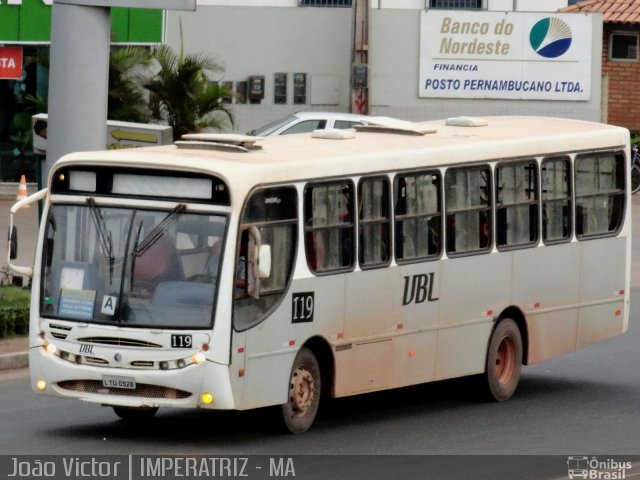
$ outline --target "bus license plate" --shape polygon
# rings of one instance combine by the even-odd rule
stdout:
[[[136,389],[136,384],[135,379],[131,377],[115,376],[103,376],[102,378],[104,387],[112,388],[127,389]]]

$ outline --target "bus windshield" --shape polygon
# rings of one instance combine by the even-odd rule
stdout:
[[[179,205],[172,210],[148,210],[99,206],[90,200],[81,205],[57,205],[52,208],[47,222],[43,255],[41,310],[43,317],[136,327],[188,328],[211,328],[217,279],[221,264],[220,257],[227,218],[221,215],[185,213],[185,205]]]

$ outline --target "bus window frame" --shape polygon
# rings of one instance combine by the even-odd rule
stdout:
[[[595,150],[576,153],[573,159],[573,174],[572,178],[573,186],[573,222],[575,238],[579,241],[586,241],[618,236],[624,227],[628,208],[629,208],[627,199],[629,188],[627,180],[630,162],[625,154],[625,151],[620,149],[595,149]],[[604,154],[612,154],[617,161],[620,160],[622,165],[622,180],[623,184],[622,189],[617,192],[610,192],[606,194],[591,194],[578,196],[576,178],[578,173],[576,164],[579,160],[585,157]],[[622,208],[619,217],[619,222],[615,229],[607,232],[592,234],[578,234],[578,199],[593,197],[608,195],[609,197],[618,196],[622,196]]]
[[[392,181],[386,174],[361,177],[358,181],[356,192],[356,255],[359,268],[364,271],[388,267],[391,263],[394,257],[394,231],[393,224],[395,216],[393,210],[393,188]],[[388,243],[386,248],[387,260],[379,263],[365,264],[361,261],[361,254],[362,250],[361,243],[361,234],[360,229],[362,225],[362,218],[360,214],[361,188],[363,183],[369,181],[374,181],[377,180],[382,180],[386,182],[387,204],[387,215],[386,220],[370,220],[363,223],[366,225],[377,225],[381,226],[386,224],[388,228]]]
[[[543,157],[539,164],[540,209],[540,223],[541,227],[540,236],[543,245],[548,246],[570,243],[574,237],[575,231],[575,209],[574,186],[574,162],[569,154],[556,154]],[[567,181],[568,187],[568,195],[565,200],[568,200],[568,212],[569,230],[567,236],[561,239],[555,240],[549,240],[544,237],[544,208],[545,202],[543,188],[543,170],[545,163],[553,161],[564,161],[568,163]]]
[[[398,265],[405,265],[419,263],[436,261],[442,258],[446,249],[445,226],[445,204],[444,179],[446,171],[446,167],[436,167],[425,169],[402,171],[396,172],[393,178],[392,207],[393,243],[394,243],[393,254],[395,261]],[[438,252],[432,255],[421,256],[408,259],[402,258],[398,258],[397,253],[398,246],[396,241],[398,217],[396,213],[396,202],[399,194],[398,187],[399,181],[401,177],[425,175],[434,175],[438,175],[438,196],[439,210],[436,215],[429,215],[432,217],[439,216],[440,240]]]
[[[231,327],[234,332],[241,333],[257,326],[270,317],[284,302],[291,287],[297,266],[297,260],[300,241],[299,235],[301,222],[299,204],[300,192],[295,183],[288,183],[284,184],[257,185],[248,192],[243,202],[238,221],[236,244],[233,257],[233,269],[231,301]],[[254,320],[238,328],[235,303],[239,300],[251,300],[250,295],[236,295],[235,286],[237,278],[237,264],[239,257],[243,233],[253,226],[259,227],[272,224],[289,225],[295,225],[294,232],[295,238],[293,244],[292,261],[287,281],[281,290],[272,290],[266,295],[279,295],[279,299]],[[288,188],[295,192],[296,200],[295,208],[296,216],[295,220],[280,220],[268,222],[256,222],[248,224],[242,223],[250,201],[256,193],[266,190],[279,188]]]
[[[456,165],[452,165],[445,168],[443,175],[443,198],[444,240],[443,250],[446,252],[447,258],[458,258],[477,255],[486,255],[493,251],[495,240],[495,209],[494,176],[495,170],[493,167],[496,161],[481,161],[483,162]],[[447,186],[446,179],[448,172],[453,170],[474,169],[481,169],[484,168],[488,169],[487,184],[487,191],[490,196],[487,203],[487,207],[476,207],[468,209],[461,209],[451,210],[452,214],[456,214],[464,211],[485,210],[489,213],[489,218],[487,222],[489,229],[488,241],[486,247],[461,252],[449,251],[448,245],[449,239],[448,217],[450,213],[448,209],[448,203],[446,199],[446,192]]]
[[[308,270],[315,276],[325,276],[353,272],[358,264],[358,250],[357,245],[358,241],[357,230],[357,209],[356,201],[357,189],[354,181],[350,178],[341,177],[316,181],[310,181],[304,184],[302,206],[303,244]],[[338,185],[340,184],[349,185],[351,192],[351,214],[352,218],[350,223],[336,226],[307,227],[307,196],[309,189],[323,186]],[[352,243],[353,245],[350,266],[324,270],[318,270],[312,266],[309,258],[307,246],[307,234],[319,230],[325,230],[333,228],[344,228],[349,227],[352,229]],[[313,215],[309,215],[309,220],[313,219]]]
[[[494,165],[493,182],[492,190],[494,191],[492,199],[494,214],[494,229],[493,236],[495,243],[496,249],[501,252],[532,248],[539,245],[541,237],[541,184],[540,165],[536,157],[521,157],[523,158],[500,160]],[[536,205],[536,226],[535,239],[530,241],[513,245],[500,245],[498,242],[499,229],[498,222],[498,213],[500,209],[508,209],[515,206],[521,206],[524,205]],[[511,203],[507,204],[498,202],[499,193],[498,182],[499,169],[505,167],[516,167],[520,165],[530,165],[533,164],[535,171],[535,186],[534,190],[536,197],[534,201],[527,202]]]

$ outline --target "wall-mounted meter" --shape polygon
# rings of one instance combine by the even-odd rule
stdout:
[[[249,99],[251,103],[258,103],[264,98],[265,92],[265,76],[249,76]]]

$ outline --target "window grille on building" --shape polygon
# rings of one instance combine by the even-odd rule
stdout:
[[[622,32],[620,33],[613,33],[610,35],[609,46],[609,57],[611,60],[626,61],[638,61],[638,34],[630,32],[626,33]]]
[[[320,7],[352,7],[352,0],[299,0],[299,6]]]
[[[429,8],[456,9],[482,9],[482,0],[429,0]]]

